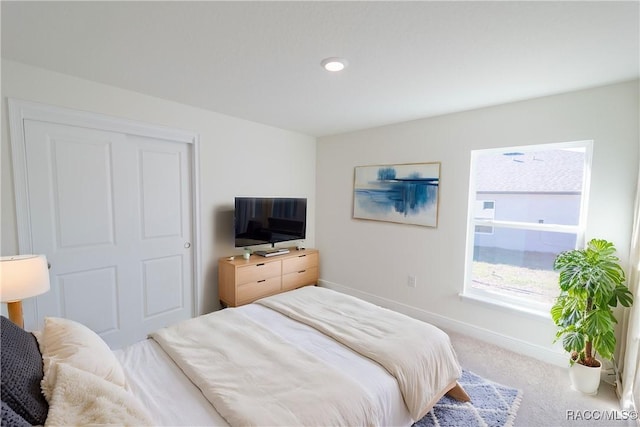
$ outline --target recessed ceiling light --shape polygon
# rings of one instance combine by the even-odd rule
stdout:
[[[324,69],[328,71],[335,72],[343,70],[346,67],[347,63],[346,59],[335,57],[329,57],[331,58],[326,58],[321,61],[321,64]]]

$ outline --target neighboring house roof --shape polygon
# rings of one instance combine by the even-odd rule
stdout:
[[[493,152],[480,155],[477,160],[476,167],[476,192],[532,192],[551,193],[582,192],[582,186],[585,152],[559,149],[546,151],[522,152],[515,151],[509,152]]]

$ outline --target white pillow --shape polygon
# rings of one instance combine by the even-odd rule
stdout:
[[[44,371],[44,377],[41,383],[42,391],[49,402],[55,383],[55,369],[52,369],[53,365],[59,363],[64,363],[81,370],[91,373],[122,387],[126,387],[125,374],[120,364],[109,347],[97,334],[87,327],[77,322],[68,319],[47,317],[44,323],[44,328],[38,340],[43,359]]]

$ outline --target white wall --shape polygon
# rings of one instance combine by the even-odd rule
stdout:
[[[551,346],[556,331],[550,319],[520,313],[460,298],[459,294],[463,288],[470,150],[499,147],[594,139],[594,152],[587,236],[605,238],[615,243],[624,262],[628,262],[634,196],[637,183],[639,155],[639,84],[635,81],[582,91],[393,125],[318,139],[317,148],[317,245],[322,255],[321,277],[327,286],[339,289],[432,322],[446,329],[459,330],[554,363],[567,364],[557,345]],[[430,228],[352,219],[353,173],[356,165],[441,161],[440,205],[438,228]],[[417,289],[406,286],[408,274],[417,276]]]
[[[315,138],[128,91],[2,59],[2,120],[0,209],[1,225],[0,253],[4,256],[16,254],[18,250],[7,110],[7,97],[20,99],[105,114],[148,123],[195,131],[200,135],[200,162],[202,271],[199,272],[203,287],[199,290],[200,302],[199,313],[205,313],[218,308],[217,287],[217,258],[241,252],[233,248],[232,236],[233,216],[233,198],[237,195],[291,196],[308,198],[308,222],[306,246],[313,247],[315,239],[315,185],[316,145]]]

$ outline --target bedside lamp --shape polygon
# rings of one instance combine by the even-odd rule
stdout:
[[[48,266],[45,255],[17,255],[8,257],[0,257],[0,301],[8,303],[8,312],[10,320],[22,328],[24,327],[22,304],[23,299],[39,295],[46,292],[50,289],[50,284]]]

